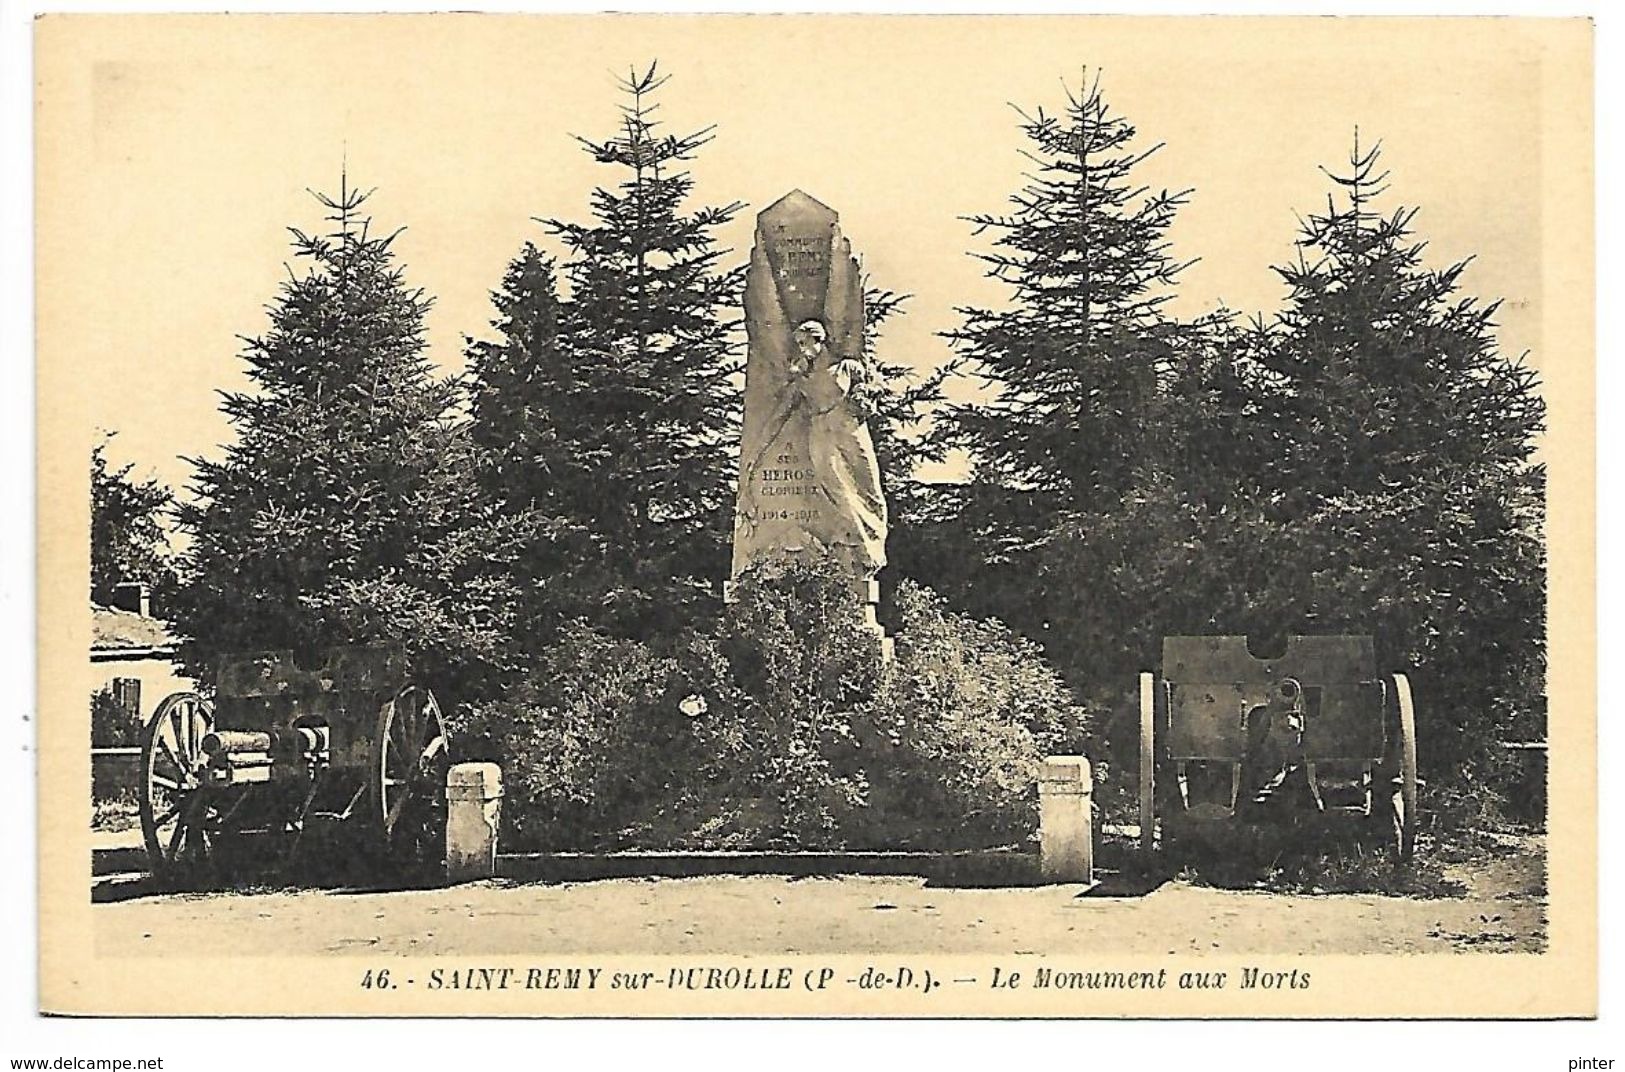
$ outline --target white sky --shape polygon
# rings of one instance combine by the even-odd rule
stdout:
[[[181,458],[211,451],[226,432],[215,390],[243,387],[236,336],[259,333],[289,252],[285,226],[317,227],[320,210],[304,187],[334,188],[344,157],[354,180],[379,189],[371,204],[379,227],[407,226],[396,247],[412,281],[437,298],[428,322],[431,357],[447,370],[462,367],[462,335],[487,331],[490,291],[523,241],[545,236],[531,216],[585,217],[591,186],[620,178],[581,153],[570,134],[604,137],[616,117],[615,71],[656,56],[673,79],[661,96],[663,118],[682,131],[716,123],[717,137],[695,164],[698,200],[750,204],[721,238],[743,261],[755,212],[797,185],[833,206],[875,283],[916,295],[887,331],[886,356],[926,369],[946,360],[956,304],[1000,302],[1005,290],[984,280],[964,214],[998,210],[1021,183],[1023,140],[1007,102],[1058,110],[1084,64],[1103,67],[1106,99],[1165,149],[1140,170],[1148,185],[1196,188],[1171,233],[1177,258],[1201,258],[1185,275],[1173,311],[1195,316],[1222,302],[1244,313],[1274,311],[1284,290],[1269,266],[1291,258],[1297,213],[1319,210],[1329,184],[1316,167],[1344,159],[1356,123],[1366,140],[1381,136],[1394,178],[1388,205],[1420,204],[1418,227],[1435,263],[1478,255],[1464,280],[1469,293],[1504,298],[1502,349],[1543,362],[1538,315],[1541,279],[1539,53],[1533,43],[1478,19],[1445,34],[1396,23],[1006,19],[643,19],[550,21],[469,16],[438,19],[237,19],[45,24],[40,115],[61,147],[60,181],[42,189],[41,246],[74,268],[52,281],[76,312],[56,339],[85,367],[85,411],[94,425],[119,431],[113,455],[182,488],[190,468]]]

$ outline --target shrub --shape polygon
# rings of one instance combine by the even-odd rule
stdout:
[[[140,745],[143,727],[139,712],[131,710],[119,701],[110,685],[106,685],[92,692],[90,697],[91,737],[93,747],[134,747]]]
[[[648,802],[670,789],[664,775],[671,757],[660,757],[652,744],[661,727],[661,707],[674,665],[636,641],[611,639],[579,622],[563,629],[559,641],[543,654],[534,673],[502,699],[461,711],[452,722],[460,756],[497,761],[503,765],[509,831],[521,847],[589,848],[601,846],[638,815]]]
[[[537,673],[503,699],[461,713],[455,725],[462,753],[504,764],[510,834],[523,847],[551,849],[637,846],[649,848],[955,848],[1017,841],[1035,828],[1035,770],[1043,752],[1075,747],[1084,732],[1084,716],[1032,647],[998,624],[953,616],[930,591],[906,582],[896,594],[897,657],[886,667],[878,657],[879,638],[866,624],[835,562],[792,560],[741,578],[737,600],[707,626],[655,644],[611,639],[578,623],[542,656]]]
[[[864,712],[869,725],[884,733],[889,749],[872,761],[870,809],[862,816],[865,832],[874,840],[920,847],[955,848],[1021,841],[1036,828],[1036,768],[1045,754],[1079,751],[1086,729],[1084,714],[1033,646],[994,620],[974,620],[948,611],[938,595],[907,580],[898,586],[895,599],[896,659]]]

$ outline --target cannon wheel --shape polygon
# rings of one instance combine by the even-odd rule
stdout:
[[[1153,674],[1143,672],[1139,677],[1139,776],[1138,781],[1140,840],[1140,849],[1148,851],[1153,847],[1155,834],[1155,743],[1156,683]]]
[[[382,707],[373,744],[371,789],[372,813],[377,819],[384,847],[401,861],[425,864],[440,858],[443,848],[446,774],[449,764],[444,719],[431,692],[416,685],[408,685]]]
[[[1417,822],[1417,749],[1414,702],[1408,679],[1404,674],[1395,674],[1391,678],[1396,708],[1399,754],[1398,784],[1394,788],[1392,801],[1395,841],[1401,862],[1409,862],[1414,852]]]
[[[212,710],[196,693],[185,692],[170,695],[159,706],[142,733],[140,820],[152,875],[165,884],[207,865],[216,848],[218,809],[203,777],[207,761],[201,743],[213,726]]]

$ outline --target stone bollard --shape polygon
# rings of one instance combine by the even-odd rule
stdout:
[[[447,775],[446,880],[453,883],[490,878],[496,874],[496,849],[500,818],[502,790],[500,769],[496,763],[461,763],[451,767]]]
[[[1056,882],[1093,884],[1092,772],[1089,761],[1084,756],[1051,756],[1043,760],[1039,778],[1040,804],[1040,871],[1045,880]]]

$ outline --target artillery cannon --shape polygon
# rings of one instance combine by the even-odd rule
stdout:
[[[1280,658],[1255,658],[1242,636],[1172,636],[1163,638],[1162,675],[1140,674],[1139,810],[1141,847],[1152,848],[1160,817],[1165,844],[1184,834],[1226,824],[1266,821],[1284,796],[1298,812],[1365,819],[1390,837],[1400,860],[1409,860],[1414,850],[1417,815],[1417,754],[1414,701],[1405,674],[1379,675],[1371,636],[1291,636]]]
[[[167,884],[207,871],[218,873],[250,857],[261,864],[288,861],[313,841],[339,844],[381,863],[427,864],[440,858],[445,822],[445,776],[449,765],[444,720],[431,691],[408,681],[405,654],[393,647],[344,647],[319,653],[311,666],[301,666],[290,651],[275,651],[229,657],[220,664],[213,704],[192,692],[167,696],[146,725],[142,740],[140,816],[151,872]]]

